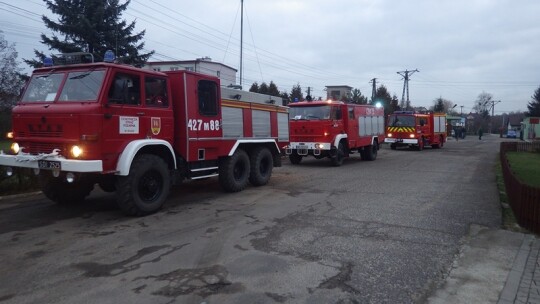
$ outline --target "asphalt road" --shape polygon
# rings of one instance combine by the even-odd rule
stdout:
[[[84,204],[67,207],[55,206],[40,195],[0,200],[0,303],[314,303],[423,303],[440,287],[456,259],[472,224],[493,228],[500,227],[501,217],[494,171],[500,138],[488,135],[481,141],[472,136],[458,142],[451,140],[441,149],[391,151],[386,144],[374,162],[362,161],[356,153],[340,167],[331,167],[329,160],[305,159],[298,167],[285,162],[283,167],[275,169],[269,185],[231,194],[222,193],[216,179],[187,183],[174,190],[164,209],[157,214],[141,218],[124,217],[114,204],[114,196],[96,190]]]

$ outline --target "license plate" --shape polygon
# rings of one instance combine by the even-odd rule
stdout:
[[[38,167],[41,169],[61,169],[61,163],[58,161],[39,160],[38,163]]]

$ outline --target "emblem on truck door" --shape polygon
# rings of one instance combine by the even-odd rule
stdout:
[[[151,130],[153,135],[157,135],[160,133],[161,127],[161,119],[158,117],[152,117],[151,120]]]

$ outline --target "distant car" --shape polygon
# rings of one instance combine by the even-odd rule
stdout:
[[[509,138],[516,138],[517,136],[517,134],[515,130],[509,130],[506,137]]]

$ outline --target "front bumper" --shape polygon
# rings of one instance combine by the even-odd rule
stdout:
[[[389,137],[385,138],[385,143],[405,144],[418,144],[418,139],[414,138],[415,139],[407,139],[391,138],[387,138]]]
[[[322,151],[330,151],[331,149],[331,143],[325,143],[305,142],[290,142],[289,146],[285,149],[287,155],[289,155],[293,153],[293,151],[296,151],[298,155],[308,155],[310,151],[315,155],[320,155]]]
[[[101,160],[78,160],[68,159],[54,153],[48,154],[33,155],[24,153],[20,153],[17,155],[4,154],[0,153],[0,166],[38,169],[49,170],[56,170],[68,172],[79,172],[83,173],[98,172],[103,172],[103,165]]]

